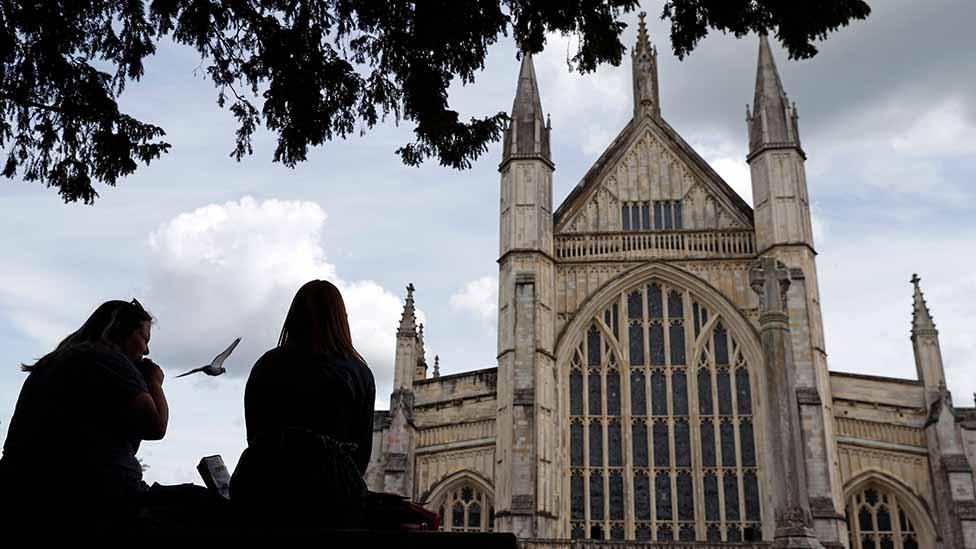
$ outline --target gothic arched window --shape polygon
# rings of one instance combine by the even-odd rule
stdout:
[[[696,541],[755,541],[761,538],[761,499],[754,421],[754,374],[727,321],[713,313],[690,292],[655,280],[621,294],[604,312],[591,320],[572,358],[569,370],[570,517],[572,538]]]
[[[434,504],[440,519],[442,531],[469,532],[492,531],[494,527],[494,519],[493,498],[476,483],[465,480],[455,482]]]
[[[920,548],[919,535],[911,518],[906,512],[895,495],[879,484],[870,484],[865,488],[851,495],[847,501],[846,515],[851,544],[851,549],[916,549]]]

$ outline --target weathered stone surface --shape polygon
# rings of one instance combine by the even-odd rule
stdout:
[[[976,408],[956,408],[946,386],[937,329],[915,276],[911,336],[918,375],[917,381],[828,371],[808,189],[795,107],[787,98],[766,39],[761,40],[754,102],[748,115],[749,155],[754,204],[751,209],[662,117],[655,50],[643,25],[633,55],[634,116],[554,213],[552,200],[554,166],[550,148],[551,125],[545,117],[531,56],[523,57],[511,124],[505,129],[500,178],[497,367],[444,376],[428,377],[422,330],[416,318],[411,284],[398,330],[391,410],[373,415],[373,453],[366,477],[371,488],[407,494],[436,510],[467,487],[487,497],[495,529],[518,533],[525,548],[666,547],[666,541],[636,542],[637,535],[678,537],[684,524],[701,540],[717,525],[722,539],[751,520],[725,517],[745,510],[721,509],[721,519],[704,517],[714,498],[727,503],[724,484],[706,497],[702,488],[706,475],[757,476],[763,543],[735,547],[847,547],[860,528],[846,523],[845,512],[865,490],[875,490],[904,512],[919,546],[976,549]],[[647,298],[631,306],[627,294],[663,280],[684,297],[683,306],[708,308],[711,330],[721,320],[741,360],[716,367],[714,341],[683,311],[650,313]],[[650,379],[632,378],[631,357],[651,356],[651,345],[630,347],[630,331],[683,329],[687,355],[677,367],[671,363],[671,334],[656,352],[670,357],[652,367],[662,373],[664,408],[651,413]],[[711,426],[718,438],[721,423],[755,426],[755,465],[742,466],[742,431],[733,434],[735,464],[704,465],[702,425]],[[700,407],[706,396],[718,406],[717,376],[701,394],[696,369],[729,373],[729,399],[739,402],[736,369],[748,371],[753,409],[743,419],[731,408],[712,424]],[[695,443],[687,465],[676,466],[677,448],[669,446],[666,463],[654,463],[653,426],[665,425],[671,443],[679,426],[687,426]],[[599,377],[600,391],[583,397],[598,409],[585,417],[570,415],[570,370]],[[694,481],[690,518],[678,519],[677,480],[685,470]],[[596,325],[604,343],[593,367],[581,354],[588,329]],[[582,481],[585,513],[572,511],[571,475]],[[656,208],[681,208],[681,226],[662,226]],[[637,477],[650,479],[647,510],[637,510]],[[593,444],[571,451],[570,425],[574,423]],[[624,485],[614,501],[624,509],[611,517],[611,476]],[[684,417],[673,414],[682,387],[690,397]],[[633,450],[638,441],[645,441],[648,464],[639,466]],[[697,541],[694,547],[733,547],[728,541]],[[610,437],[622,449],[611,466]],[[574,534],[607,538],[601,541],[568,539]],[[609,372],[620,374],[611,387]]]

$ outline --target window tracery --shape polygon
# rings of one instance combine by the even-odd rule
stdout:
[[[911,518],[895,494],[877,484],[872,484],[851,495],[848,500],[846,514],[852,549],[916,549],[920,547],[918,533]]]
[[[570,362],[569,373],[570,497],[571,536],[575,538],[697,541],[759,541],[762,515],[758,460],[755,445],[753,379],[748,361],[724,319],[714,314],[689,291],[654,280],[624,293],[590,323]]]
[[[494,518],[493,497],[477,484],[466,479],[454,484],[439,500],[434,507],[439,515],[442,531],[473,532],[493,531],[494,525]]]

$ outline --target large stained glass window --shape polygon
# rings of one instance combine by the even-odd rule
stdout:
[[[763,513],[754,413],[756,377],[727,321],[696,299],[694,294],[655,279],[623,293],[589,324],[572,358],[567,383],[569,400],[570,502],[571,531],[573,538],[695,541],[732,541],[757,540]]]

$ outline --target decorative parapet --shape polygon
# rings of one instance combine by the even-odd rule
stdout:
[[[435,445],[491,438],[495,437],[495,419],[473,421],[443,425],[422,429],[417,432],[417,447],[421,448]]]
[[[555,259],[565,261],[586,261],[672,259],[736,258],[755,256],[755,234],[750,228],[716,231],[673,231],[580,233],[557,235],[554,239]]]
[[[860,439],[869,440],[920,447],[926,447],[925,432],[921,429],[910,426],[848,418],[836,418],[837,435]]]
[[[520,549],[678,549],[682,548],[705,549],[767,549],[772,546],[768,543],[705,542],[706,541],[688,542],[616,541],[527,539],[523,538],[519,540]]]

